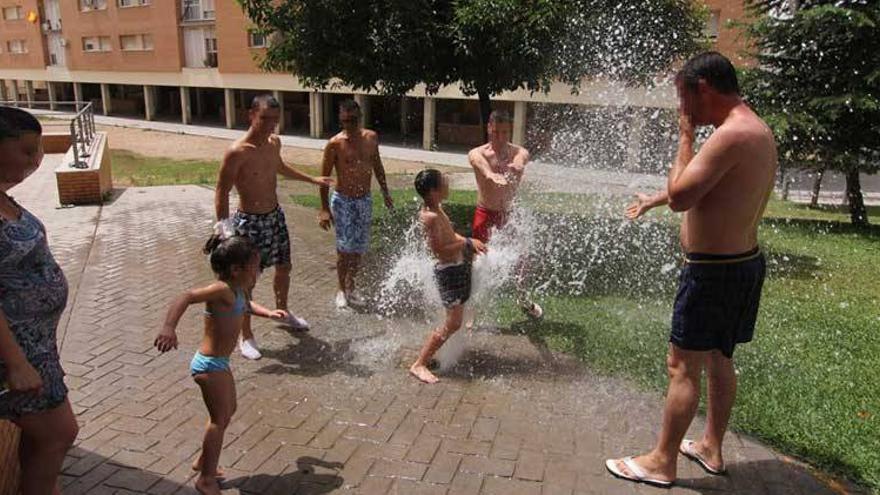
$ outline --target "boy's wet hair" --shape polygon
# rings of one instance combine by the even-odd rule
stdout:
[[[42,134],[42,127],[38,119],[28,112],[18,108],[4,106],[0,106],[0,141],[8,139],[19,139],[23,134],[30,133]]]
[[[261,94],[256,96],[252,99],[250,109],[256,111],[257,111],[263,108],[271,108],[278,109],[280,108],[280,104],[276,98],[272,95],[267,93],[265,94]]]
[[[414,183],[417,193],[424,199],[426,199],[427,195],[432,191],[440,188],[442,181],[442,176],[441,172],[435,169],[426,169],[419,172],[416,177]]]
[[[740,92],[735,68],[728,58],[716,51],[707,51],[694,56],[688,60],[676,75],[676,82],[681,83],[689,92],[696,92],[698,85],[699,79],[704,79],[707,84],[722,94],[739,94]]]
[[[214,234],[208,241],[204,247],[203,252],[210,255],[210,262],[212,269],[217,276],[222,280],[229,279],[233,266],[243,266],[249,263],[253,257],[258,251],[255,245],[249,240],[242,236],[235,236],[223,239]]]
[[[509,113],[504,110],[495,110],[490,113],[489,120],[489,124],[512,124],[513,120]]]

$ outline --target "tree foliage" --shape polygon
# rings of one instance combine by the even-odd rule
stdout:
[[[626,2],[603,0],[381,0],[366,2],[343,0],[238,0],[251,20],[274,40],[261,63],[265,70],[294,73],[308,87],[322,88],[335,83],[386,94],[403,94],[423,83],[430,95],[445,85],[457,84],[466,95],[479,95],[485,119],[491,95],[516,90],[547,91],[556,79],[576,85],[585,77],[605,76],[632,82],[644,82],[676,60],[699,49],[702,26],[701,10],[688,0],[641,0]]]
[[[754,47],[758,66],[744,74],[745,93],[775,131],[783,164],[794,167],[816,169],[828,168],[843,172],[847,177],[847,191],[853,223],[867,224],[867,216],[858,182],[860,172],[874,173],[880,166],[880,0],[801,1],[794,9],[791,0],[752,0],[747,5],[759,18],[747,28]]]

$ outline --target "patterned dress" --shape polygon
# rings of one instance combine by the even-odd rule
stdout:
[[[49,250],[44,226],[34,215],[19,206],[22,214],[18,220],[0,219],[0,305],[14,337],[29,362],[42,377],[43,386],[41,395],[6,392],[6,364],[0,359],[0,418],[14,419],[26,414],[49,410],[61,404],[67,396],[67,389],[63,381],[64,373],[60,363],[56,340],[57,326],[67,301],[68,287],[65,276]]]

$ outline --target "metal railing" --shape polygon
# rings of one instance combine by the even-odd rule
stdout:
[[[91,152],[92,146],[95,140],[95,131],[94,112],[92,103],[88,102],[83,108],[76,113],[70,123],[71,146],[73,150],[73,156],[74,160],[70,167],[77,168],[88,168],[88,164],[82,159],[91,156]]]
[[[29,102],[18,100],[20,101],[0,101],[0,106],[9,106],[21,108],[34,114],[41,122],[44,134],[68,132],[71,140],[72,160],[68,166],[83,169],[89,167],[86,159],[91,156],[96,138],[96,133],[94,115],[94,106],[92,102],[72,101],[58,101],[54,102],[42,101],[35,101]],[[71,110],[64,111],[65,107]]]

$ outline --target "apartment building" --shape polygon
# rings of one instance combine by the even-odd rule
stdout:
[[[386,141],[420,145],[429,149],[473,145],[480,137],[478,105],[472,98],[465,97],[456,87],[443,88],[439,94],[428,96],[419,87],[404,98],[352,93],[343,88],[317,92],[304,87],[293,75],[262,72],[255,61],[265,49],[267,40],[247,29],[249,22],[234,0],[0,0],[0,99],[26,102],[92,101],[103,114],[240,128],[245,124],[247,103],[254,94],[272,91],[283,105],[281,132],[322,137],[338,128],[334,108],[342,98],[355,97],[365,109],[365,123],[382,131]],[[559,85],[546,94],[530,95],[526,90],[498,95],[496,104],[514,113],[516,142],[540,140],[543,133],[536,123],[547,108],[624,107],[635,109],[668,109],[676,106],[672,88],[653,90],[629,88],[597,81],[584,84],[579,94],[573,95],[567,86]],[[743,1],[705,0],[711,13],[705,32],[714,39],[718,49],[740,64],[743,41],[727,21],[743,18]],[[637,142],[652,132],[634,124]]]

